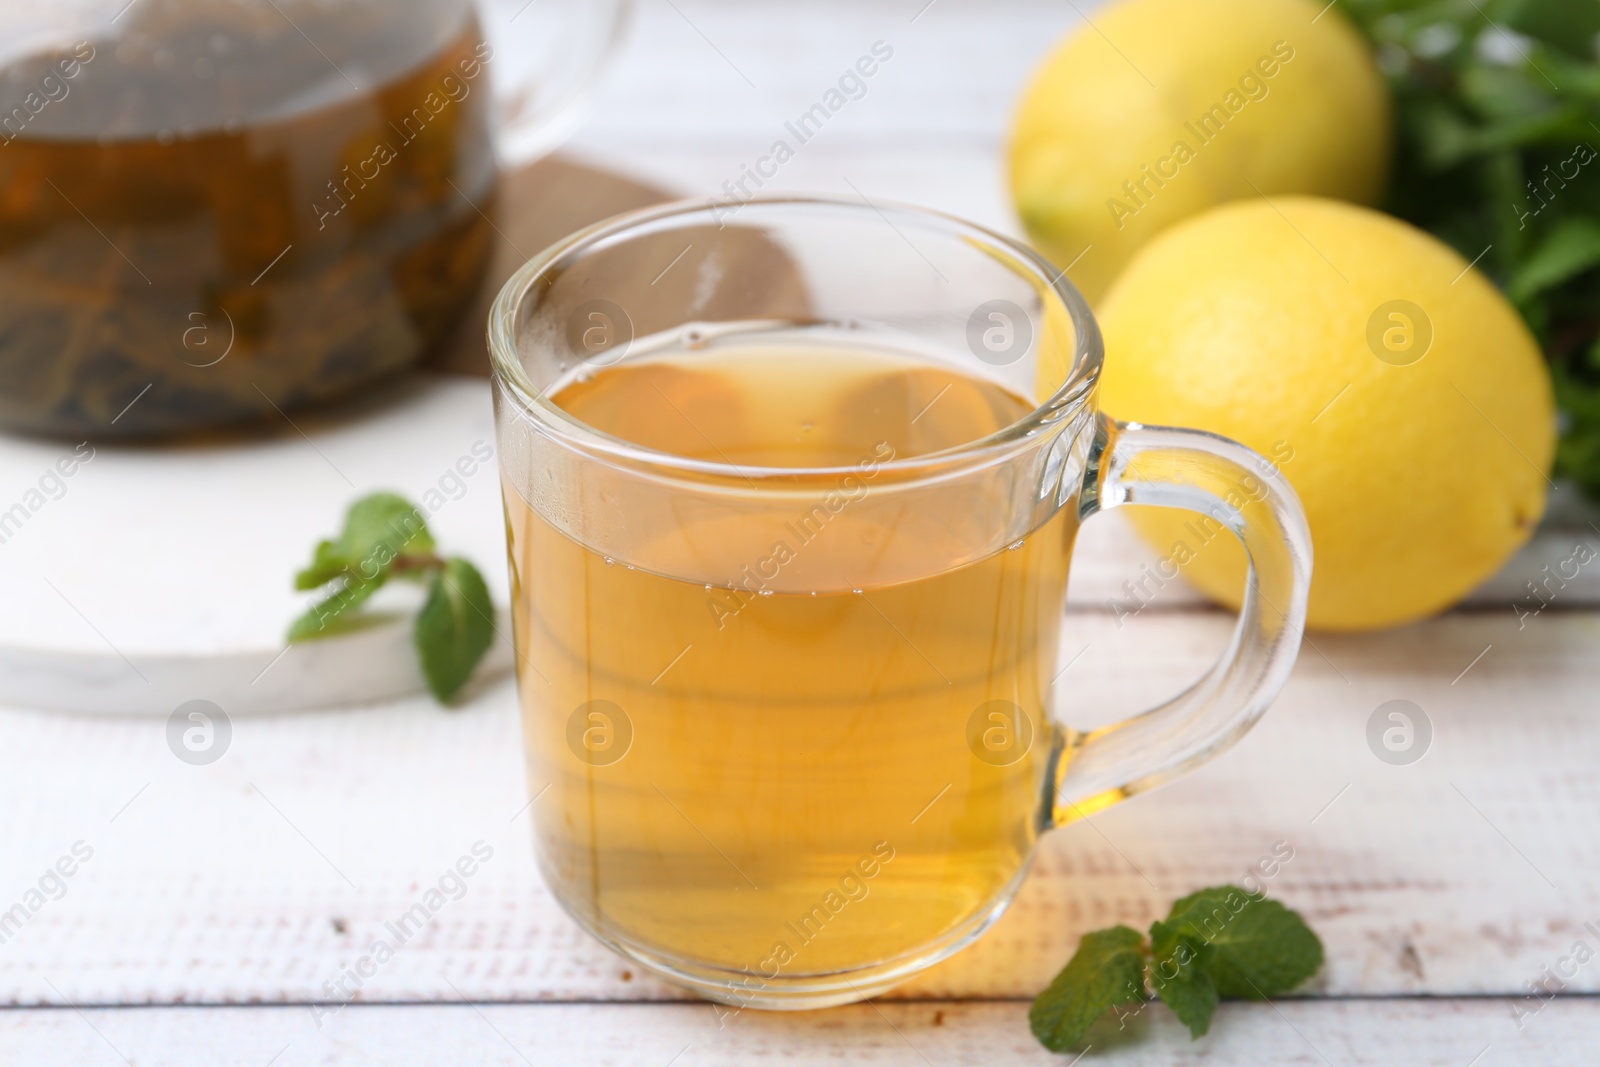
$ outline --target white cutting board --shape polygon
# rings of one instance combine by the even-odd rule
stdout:
[[[423,686],[410,643],[407,590],[381,593],[375,607],[394,611],[392,621],[360,633],[286,648],[283,633],[311,596],[293,591],[292,578],[320,538],[336,535],[349,502],[369,492],[388,488],[435,509],[428,521],[444,553],[465,555],[480,567],[498,604],[506,603],[504,528],[495,460],[490,386],[482,379],[415,374],[341,409],[302,414],[254,437],[168,446],[93,445],[0,435],[0,704],[101,713],[167,714],[189,699],[209,699],[230,712],[300,709],[366,702],[415,692]],[[503,637],[484,664],[484,673],[504,671],[511,661],[504,611],[498,624]]]

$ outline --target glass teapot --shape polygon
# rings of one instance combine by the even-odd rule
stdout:
[[[446,335],[477,290],[492,247],[498,159],[535,156],[559,138],[621,31],[627,0],[258,0],[54,0],[0,7],[0,428],[90,438],[145,438],[248,420],[337,397],[417,361]]]

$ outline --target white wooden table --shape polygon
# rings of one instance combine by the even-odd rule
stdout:
[[[226,758],[200,768],[173,759],[159,718],[91,718],[24,708],[0,710],[0,913],[77,845],[80,862],[0,950],[0,1064],[635,1064],[662,1067],[778,1061],[924,1064],[1057,1062],[1027,1033],[1026,1006],[1088,930],[1121,921],[1144,927],[1187,890],[1238,877],[1279,841],[1295,850],[1269,891],[1310,919],[1329,949],[1326,970],[1303,995],[1271,1005],[1224,1005],[1210,1037],[1193,1044],[1163,1010],[1147,1011],[1139,1041],[1092,1052],[1104,1063],[1435,1064],[1453,1066],[1592,1061],[1600,1029],[1600,957],[1577,969],[1554,1003],[1527,999],[1529,985],[1583,942],[1600,952],[1600,784],[1600,564],[1586,567],[1537,618],[1517,619],[1526,580],[1582,543],[1600,550],[1595,514],[1567,501],[1512,567],[1448,617],[1387,634],[1312,638],[1276,708],[1237,748],[1185,780],[1050,836],[1016,905],[978,945],[878,1002],[808,1015],[742,1014],[720,1026],[712,1009],[642,975],[579,932],[550,899],[534,869],[513,691],[504,679],[452,714],[419,699],[345,710],[237,717]],[[823,0],[800,6],[743,0],[645,0],[625,54],[571,155],[696,195],[714,194],[879,39],[894,47],[893,61],[768,186],[913,200],[1013,231],[999,163],[1005,122],[1021,81],[1045,49],[1081,17],[1058,0]],[[1106,605],[1148,557],[1111,515],[1087,527],[1077,555],[1065,645],[1080,703],[1113,718],[1156,700],[1196,677],[1224,643],[1230,620],[1175,586],[1120,626]],[[464,893],[357,991],[344,973],[383,928],[477,840],[495,851]],[[1408,767],[1381,763],[1365,744],[1367,718],[1391,698],[1416,702],[1434,727],[1428,755]],[[307,546],[330,522],[322,510],[304,517]]]

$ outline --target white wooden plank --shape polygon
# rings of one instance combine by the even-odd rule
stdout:
[[[509,686],[501,685],[457,713],[421,702],[316,714],[235,718],[232,749],[211,767],[188,767],[169,752],[161,720],[119,721],[0,711],[0,750],[10,754],[0,788],[0,910],[11,905],[78,839],[95,850],[59,900],[51,901],[0,948],[0,998],[13,1004],[243,1002],[315,999],[476,840],[496,850],[466,892],[360,990],[362,1000],[443,999],[455,995],[533,999],[625,999],[675,996],[581,934],[543,889],[531,859],[518,731]],[[1297,853],[1270,888],[1311,920],[1328,944],[1329,963],[1318,989],[1336,995],[1515,993],[1584,937],[1600,881],[1600,848],[1591,829],[1600,794],[1591,761],[1600,733],[1592,696],[1600,682],[1600,619],[1584,614],[1547,615],[1521,632],[1510,615],[1461,615],[1386,635],[1314,638],[1277,707],[1237,748],[1185,780],[1049,836],[1014,909],[977,945],[899,991],[910,997],[1023,996],[1040,989],[1085,931],[1119,921],[1147,925],[1178,894],[1240,876],[1279,840]],[[1068,615],[1063,655],[1083,654],[1063,680],[1070,721],[1086,724],[1128,713],[1177,689],[1198,674],[1226,640],[1227,620],[1218,614],[1151,613],[1117,625],[1102,613]],[[1433,748],[1414,766],[1387,766],[1366,748],[1366,721],[1382,702],[1414,700],[1433,722]],[[1600,991],[1600,969],[1575,976],[1573,990]]]
[[[452,1005],[356,1007],[320,1021],[308,1007],[12,1011],[0,1015],[0,1059],[12,1067],[130,1063],[144,1067],[237,1066],[406,1067],[460,1062],[502,1067],[636,1064],[645,1067],[740,1067],[751,1063],[906,1065],[1064,1065],[1071,1060],[1037,1046],[1028,1031],[1026,1002],[976,1003],[870,1004],[805,1014],[747,1012],[722,1020],[709,1005]],[[1555,1000],[1517,1029],[1511,1001],[1488,999],[1313,1002],[1221,1006],[1209,1036],[1194,1042],[1164,1009],[1153,1007],[1130,1020],[1123,1034],[1104,1022],[1086,1062],[1111,1065],[1285,1064],[1354,1067],[1492,1067],[1497,1064],[1587,1062],[1600,1035],[1600,1004],[1591,999]]]

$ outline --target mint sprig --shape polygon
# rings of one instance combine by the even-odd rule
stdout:
[[[1261,1000],[1288,993],[1314,975],[1325,959],[1321,942],[1298,914],[1277,902],[1231,885],[1200,890],[1175,902],[1166,918],[1151,925],[1149,942],[1135,930],[1123,925],[1085,935],[1070,962],[1033,1002],[1029,1021],[1036,1038],[1052,1051],[1063,1052],[1079,1045],[1097,1020],[1116,1005],[1148,1002],[1152,992],[1175,1013],[1196,1039],[1208,1032],[1217,1004],[1224,999]]]
[[[413,627],[413,638],[428,688],[441,703],[447,703],[458,693],[494,640],[493,604],[483,577],[470,562],[460,557],[440,558],[422,512],[400,495],[380,491],[354,502],[347,512],[344,528],[336,539],[321,541],[314,550],[311,563],[294,577],[296,590],[324,589],[324,596],[291,625],[287,638],[292,644],[358,630],[367,620],[358,609],[391,578],[427,583],[427,597]]]
[[[1030,1027],[1040,1042],[1053,1051],[1062,1052],[1078,1043],[1093,1023],[1109,1009],[1123,1003],[1143,1003],[1147,998],[1145,980],[1147,960],[1143,934],[1129,927],[1120,925],[1085,935],[1072,959],[1033,1003],[1030,1012]]]

